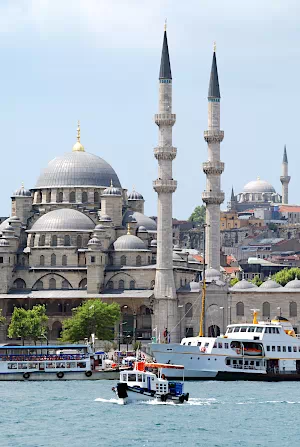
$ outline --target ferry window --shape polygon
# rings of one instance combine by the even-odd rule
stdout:
[[[270,328],[268,327],[265,328],[265,333],[270,333]]]
[[[291,346],[288,346],[288,352],[292,352],[292,350]]]
[[[270,346],[267,346],[267,351],[270,351]]]
[[[29,363],[28,366],[29,369],[37,369],[38,367],[38,363]]]
[[[224,344],[225,349],[229,349],[229,344],[227,343]],[[299,347],[300,349],[300,346]]]
[[[8,369],[17,369],[17,363],[8,363]]]
[[[276,328],[276,333],[279,334],[280,334],[280,332],[279,328]]]
[[[223,348],[223,344],[222,343],[218,343],[218,348]]]
[[[46,364],[46,368],[49,369],[54,369],[55,367],[55,363],[51,362],[47,363]]]
[[[143,375],[141,374],[137,374],[137,378],[138,380],[136,381],[140,382],[143,382]]]
[[[28,367],[27,363],[19,363],[18,365],[18,369],[27,369],[27,365]]]
[[[246,365],[246,367],[249,363],[249,361],[247,360],[245,360],[244,365]]]
[[[277,351],[280,352],[281,350],[281,346],[277,346]]]
[[[129,381],[133,382],[131,381],[135,382],[136,380],[136,374],[128,374],[128,381],[131,382]]]
[[[250,361],[250,365],[253,366],[254,366],[254,361]]]
[[[256,327],[256,331],[254,332],[262,333],[264,328],[262,327]]]
[[[260,366],[260,362],[258,361],[256,361],[256,366]]]
[[[276,328],[272,328],[272,333],[276,333]]]
[[[240,331],[240,327],[236,327],[234,328],[233,329],[234,332],[239,332]]]
[[[238,361],[240,366],[241,365],[243,364],[243,360],[240,360]]]
[[[191,342],[188,342],[188,346],[192,345],[191,344]]]
[[[241,332],[246,332],[247,331],[247,327],[241,327]]]
[[[201,342],[199,342],[198,341],[197,346],[201,346]]]
[[[282,349],[283,352],[286,352],[286,346],[283,346]]]
[[[230,359],[226,359],[226,365],[229,366],[230,366]]]
[[[217,348],[217,343],[215,342],[213,347],[216,348]]]
[[[86,366],[86,362],[78,362],[77,365],[78,368],[85,368]]]
[[[236,365],[237,364],[237,360],[233,360],[233,364]]]
[[[252,326],[248,328],[248,332],[254,332],[255,330],[255,326]]]
[[[296,352],[297,352],[297,347],[295,346],[293,346],[293,351]]]
[[[229,333],[233,332],[233,327],[232,329],[231,327],[227,329],[227,333]]]
[[[207,341],[205,344],[205,347],[209,347],[209,343]]]
[[[275,350],[275,346],[272,346],[272,352],[276,351]]]

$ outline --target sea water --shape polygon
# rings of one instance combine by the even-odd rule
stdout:
[[[111,389],[115,381],[83,381],[29,382],[0,382],[0,447],[7,447],[86,447],[103,446],[107,447],[126,446],[231,446],[251,447],[256,446],[300,446],[300,384],[296,382],[291,383],[229,382],[186,382],[185,391],[190,393],[190,401],[182,405],[142,402],[123,406],[119,405]]]

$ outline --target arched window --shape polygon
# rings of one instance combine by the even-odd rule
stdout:
[[[56,266],[56,256],[57,255],[53,254],[51,256],[51,266]]]
[[[68,256],[64,255],[62,257],[62,265],[65,266],[67,265],[67,257]]]
[[[68,281],[64,279],[62,282],[62,289],[69,289],[69,285]]]
[[[87,203],[88,199],[88,196],[87,192],[82,192],[82,203]]]
[[[35,235],[31,234],[30,243],[30,247],[34,247],[34,236]]]
[[[39,191],[37,194],[37,203],[42,203],[42,192]]]
[[[114,284],[113,281],[109,280],[111,281],[108,281],[107,285],[107,289],[113,289],[114,288]]]
[[[35,287],[36,290],[42,290],[43,288],[43,282],[40,280],[36,282]]]
[[[82,248],[82,237],[83,236],[79,235],[77,237],[77,246],[78,248]]]
[[[26,284],[24,280],[20,278],[19,278],[14,281],[14,288],[19,289],[24,289],[26,288]]]
[[[87,278],[83,278],[80,282],[79,284],[79,288],[82,289],[86,289],[87,287]]]
[[[47,191],[46,196],[46,203],[50,203],[51,201],[51,191]]]
[[[262,307],[263,309],[263,317],[267,317],[270,318],[270,303],[268,302],[264,302]]]
[[[141,266],[142,264],[141,257],[139,254],[136,258],[136,266]]]
[[[45,235],[40,235],[39,242],[39,246],[45,246]]]
[[[292,301],[292,302],[289,303],[289,316],[292,317],[297,317],[297,303]]]
[[[57,246],[57,235],[52,235],[51,240],[51,246]]]
[[[122,255],[120,261],[122,266],[125,266],[126,264],[126,256],[124,255]]]
[[[119,280],[119,288],[120,290],[124,290],[124,280]]]
[[[76,199],[75,191],[71,191],[73,192],[70,192],[69,197],[69,202],[71,203],[75,203]]]
[[[132,280],[130,282],[130,288],[131,290],[135,289],[135,282],[136,281]]]
[[[187,318],[191,318],[193,315],[192,304],[190,303],[186,303],[185,308],[185,315]]]
[[[244,316],[244,303],[242,302],[238,302],[236,305],[236,315],[239,316]]]
[[[99,194],[97,191],[95,192],[94,193],[94,202],[97,203],[100,201]]]
[[[52,290],[56,289],[56,280],[53,278],[52,277],[49,281],[49,289],[53,289]]]
[[[58,203],[62,203],[63,201],[63,192],[59,192],[57,196],[57,201]]]
[[[71,240],[69,235],[65,235],[64,238],[64,246],[70,246],[71,244]]]
[[[44,266],[45,264],[45,259],[44,255],[41,255],[40,258],[40,266]]]

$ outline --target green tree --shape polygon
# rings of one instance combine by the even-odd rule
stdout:
[[[0,325],[5,323],[6,319],[2,314],[2,309],[0,309]]]
[[[206,208],[203,204],[202,206],[199,206],[195,207],[195,208],[188,220],[192,222],[196,223],[200,225],[205,223],[206,217]]]
[[[135,341],[133,345],[133,349],[135,352],[140,349],[141,349],[142,345],[143,344],[139,341]]]
[[[26,309],[20,308],[15,307],[12,316],[11,322],[8,329],[8,337],[11,338],[21,338],[22,342],[23,346],[24,345],[25,339],[29,339],[30,331],[30,322],[28,316],[28,312]]]
[[[33,340],[35,344],[38,339],[43,338],[41,337],[46,338],[47,330],[48,317],[46,315],[46,309],[45,305],[35,305],[32,309],[27,311],[28,312],[28,316],[30,323],[30,329],[29,338]]]
[[[230,287],[232,287],[237,283],[239,282],[239,279],[235,277],[236,278],[232,278],[230,281]]]
[[[284,286],[290,281],[295,279],[296,278],[300,279],[300,269],[298,268],[289,268],[291,269],[286,268],[282,270],[273,275],[272,278],[274,280],[278,283]]]
[[[86,338],[90,339],[92,333],[94,333],[99,340],[109,340],[113,338],[113,328],[115,323],[120,320],[120,308],[117,303],[107,304],[98,299],[91,299],[83,303],[78,307],[72,310],[73,316],[63,322],[63,331],[61,337],[61,341],[72,342],[77,342]]]
[[[250,282],[256,285],[256,286],[260,286],[262,284],[262,280],[259,278],[260,277],[256,275]]]

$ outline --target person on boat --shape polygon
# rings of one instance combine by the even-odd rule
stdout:
[[[166,378],[165,374],[162,374],[161,377],[161,379],[165,380]]]

